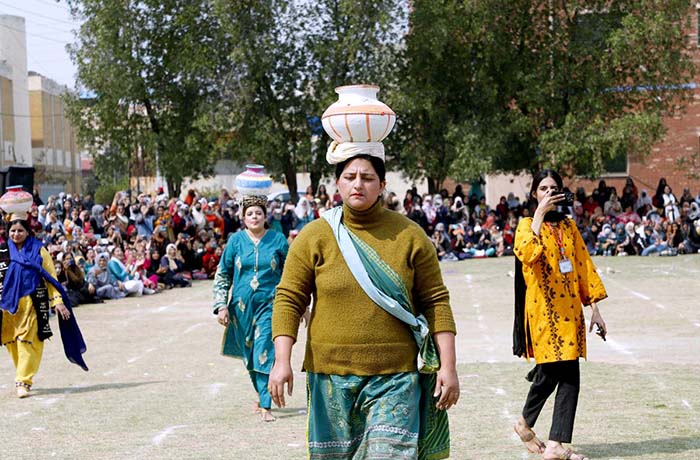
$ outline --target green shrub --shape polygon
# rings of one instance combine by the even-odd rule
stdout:
[[[118,191],[123,191],[128,189],[128,184],[127,180],[123,180],[118,183],[113,183],[99,184],[96,189],[94,198],[95,202],[103,205],[107,205],[111,204],[115,194]]]

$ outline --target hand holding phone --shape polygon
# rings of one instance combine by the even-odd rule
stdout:
[[[562,198],[556,203],[561,206],[566,206],[570,207],[573,206],[575,197],[573,193],[568,191],[565,191],[558,195]]]
[[[606,333],[604,329],[598,324],[596,324],[596,334],[600,336],[604,342],[605,340],[606,342]]]

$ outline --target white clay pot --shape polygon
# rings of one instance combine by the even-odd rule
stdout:
[[[7,187],[7,192],[0,197],[0,208],[8,214],[21,213],[28,213],[32,207],[33,201],[33,195],[23,190],[22,185]]]
[[[335,89],[340,98],[328,108],[322,115],[322,125],[327,134],[338,143],[351,142],[381,142],[392,130],[396,120],[396,116],[392,109],[376,98],[380,87],[374,85],[352,85],[339,87]]]

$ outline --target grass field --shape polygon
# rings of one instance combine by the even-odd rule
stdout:
[[[18,400],[14,395],[14,370],[8,355],[0,360],[0,404],[4,427],[0,431],[0,459],[304,459],[305,451],[304,374],[297,373],[294,394],[286,410],[276,412],[278,421],[264,424],[250,410],[255,398],[250,382],[241,362],[218,355],[222,330],[211,313],[211,283],[199,281],[193,288],[169,291],[159,295],[77,308],[76,313],[88,345],[88,374],[64,359],[58,337],[46,344],[44,359],[30,399]],[[593,459],[695,460],[700,457],[700,308],[700,255],[662,258],[595,258],[610,297],[599,305],[610,330],[607,343],[590,333],[588,361],[582,363],[582,387],[573,446]],[[513,258],[444,263],[443,270],[458,325],[458,357],[463,399],[451,412],[452,459],[499,460],[540,458],[527,453],[511,429],[529,389],[524,377],[532,365],[511,356]],[[548,433],[551,407],[548,403],[535,429],[544,438]],[[295,346],[294,367],[300,369],[302,345]]]

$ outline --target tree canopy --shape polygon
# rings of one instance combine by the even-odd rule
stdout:
[[[428,0],[414,0],[405,57],[406,73],[401,90],[407,122],[400,159],[401,167],[432,179],[433,188],[448,175],[460,181],[493,171],[517,171],[548,166],[573,174],[596,176],[603,172],[607,162],[623,155],[644,156],[663,135],[662,117],[675,112],[692,96],[691,82],[696,73],[686,38],[691,3],[686,0],[596,0],[517,0],[506,2],[487,0],[432,2]]]
[[[694,92],[690,84],[696,74],[687,39],[690,0],[444,0],[316,0],[130,0],[122,2],[95,0],[68,0],[72,13],[84,20],[70,53],[78,66],[78,91],[86,97],[73,97],[70,106],[82,140],[95,154],[108,151],[113,160],[97,162],[107,168],[116,161],[127,162],[135,156],[164,175],[172,192],[178,193],[182,178],[210,174],[216,157],[263,163],[295,192],[297,172],[309,172],[314,185],[329,169],[323,160],[328,138],[318,131],[320,114],[337,98],[332,88],[346,84],[371,83],[382,86],[380,97],[397,112],[398,120],[387,149],[389,166],[415,178],[428,178],[431,191],[437,190],[448,176],[462,182],[495,171],[513,172],[549,166],[571,174],[597,176],[615,159],[646,155],[664,133],[662,118],[681,109]]]
[[[293,197],[297,189],[296,172],[310,172],[314,188],[321,176],[330,172],[325,160],[326,136],[318,132],[320,114],[337,98],[332,89],[342,85],[369,82],[387,86],[396,78],[395,63],[403,33],[399,24],[405,23],[405,3],[399,0],[321,0],[314,2],[291,2],[284,0],[264,0],[244,2],[233,0],[218,0],[218,10],[228,37],[236,46],[230,65],[235,78],[229,80],[218,120],[218,129],[230,131],[237,142],[229,144],[232,158],[249,159],[265,164],[274,172],[282,172]]]
[[[72,13],[83,20],[76,42],[68,49],[78,68],[77,91],[82,96],[70,100],[73,121],[77,124],[79,137],[95,155],[109,154],[126,163],[138,153],[164,176],[171,191],[179,195],[182,179],[212,172],[216,138],[210,131],[211,107],[219,98],[219,82],[224,78],[229,52],[218,18],[208,0],[137,0],[122,2],[107,2],[99,0],[68,0]]]

